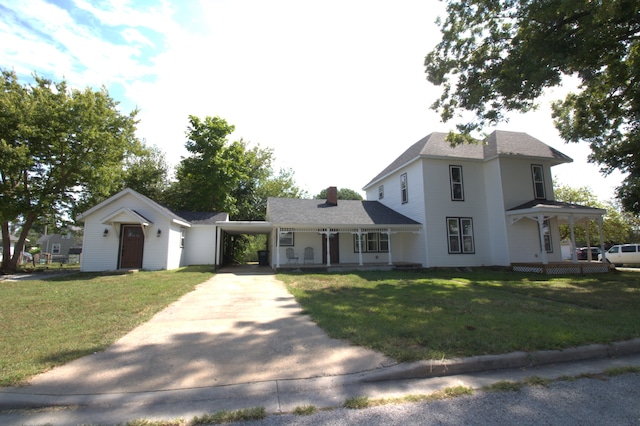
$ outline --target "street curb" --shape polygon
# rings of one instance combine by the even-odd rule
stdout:
[[[612,358],[640,353],[640,337],[627,341],[615,342],[608,344],[594,344],[560,350],[545,350],[530,352],[515,352],[497,355],[486,355],[463,358],[423,361],[405,364],[401,364],[378,371],[367,373],[360,381],[365,382],[371,382],[428,378],[504,369],[527,368],[551,364],[592,359]]]

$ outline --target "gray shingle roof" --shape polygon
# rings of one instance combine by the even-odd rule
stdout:
[[[197,224],[204,225],[202,224],[214,225],[218,221],[224,221],[228,219],[228,213],[214,212],[196,212],[178,211],[172,212],[191,224]]]
[[[311,199],[269,198],[268,203],[269,221],[276,225],[300,225],[304,226],[343,225],[418,225],[419,223],[391,209],[376,201],[339,200],[337,206],[329,206],[325,200]]]
[[[506,156],[548,159],[554,164],[572,162],[572,159],[537,139],[523,132],[495,131],[486,138],[484,142],[480,141],[476,144],[464,144],[453,147],[446,140],[447,133],[432,133],[417,142],[410,147],[363,187],[366,188],[383,177],[421,157],[440,158],[452,158],[469,159],[482,161],[500,156]]]

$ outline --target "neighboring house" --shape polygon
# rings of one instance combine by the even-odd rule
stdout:
[[[367,199],[374,199],[423,225],[421,238],[415,249],[405,255],[404,260],[421,263],[425,267],[448,267],[510,265],[516,263],[545,263],[562,261],[558,223],[565,222],[573,226],[579,222],[597,220],[601,227],[604,210],[554,201],[551,167],[573,161],[569,157],[525,133],[495,131],[482,142],[453,147],[447,142],[445,133],[432,133],[411,146],[364,187]]]
[[[220,265],[222,242],[228,234],[267,234],[266,263],[275,268],[304,265],[388,267],[392,265],[413,265],[423,267],[461,267],[547,264],[563,261],[558,223],[568,223],[573,234],[574,225],[596,220],[602,233],[602,220],[605,210],[554,201],[550,167],[573,161],[568,157],[525,133],[495,131],[482,143],[452,147],[443,133],[432,133],[410,147],[365,186],[367,201],[338,200],[336,187],[329,188],[326,200],[268,198],[266,221],[230,221],[227,213],[185,213],[173,212],[130,189],[126,189],[82,214],[79,219],[85,223],[82,270],[91,271],[131,268],[172,269],[183,265],[206,264]]]
[[[81,247],[82,243],[82,237],[77,235],[81,228],[71,230],[72,232],[61,234],[47,234],[40,237],[37,241],[37,245],[40,247],[41,253],[52,255],[52,258],[65,258],[70,254],[70,250],[73,248]]]
[[[173,269],[186,265],[203,264],[215,264],[217,255],[216,246],[218,233],[216,223],[228,221],[228,213],[198,213],[188,212],[176,213],[131,189],[126,189],[79,215],[78,220],[84,223],[83,251],[81,263],[81,271],[104,271],[122,269],[146,269],[150,270]]]

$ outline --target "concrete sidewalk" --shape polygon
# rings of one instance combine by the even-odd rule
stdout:
[[[269,413],[287,412],[298,406],[310,404],[320,407],[339,406],[347,398],[361,395],[376,396],[395,396],[410,393],[429,393],[447,386],[463,383],[475,388],[493,380],[515,380],[519,377],[592,373],[614,366],[640,366],[640,339],[615,345],[596,345],[564,351],[545,351],[532,354],[521,353],[435,362],[400,364],[378,353],[330,338],[315,325],[272,273],[256,270],[249,275],[234,269],[230,272],[222,271],[121,339],[105,351],[77,360],[36,377],[26,387],[0,388],[0,424],[46,424],[59,425],[88,423],[115,424],[141,418],[152,419],[188,418],[221,410],[264,406]]]

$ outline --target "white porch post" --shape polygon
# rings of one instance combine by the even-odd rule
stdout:
[[[572,259],[572,263],[577,263],[577,250],[575,241],[574,222],[574,217],[570,215],[569,219],[570,229],[571,239]]]
[[[279,268],[280,266],[280,235],[281,229],[277,227],[276,232],[276,240],[275,244],[276,248],[276,267]]]
[[[363,234],[361,229],[358,229],[357,235],[358,241],[358,248],[359,262],[359,266],[363,266],[362,247],[362,234]]]
[[[331,233],[329,230],[327,233],[326,243],[327,255],[327,266],[331,266],[331,259],[330,261],[331,256],[330,243]]]
[[[214,263],[217,268],[220,264],[221,244],[222,244],[221,239],[221,230],[219,226],[217,226],[216,229],[216,245],[215,250],[216,250],[215,254],[215,258]]]
[[[542,263],[546,265],[547,264],[548,264],[547,254],[545,245],[544,234],[544,215],[539,215],[537,216],[539,228],[540,245],[541,247],[541,253]]]
[[[590,220],[587,220],[585,227],[586,245],[588,247],[587,254],[587,260],[590,261],[592,260],[592,255],[590,247],[591,247],[589,230]]]
[[[606,253],[604,249],[603,230],[602,228],[603,224],[603,219],[600,215],[597,219],[598,227],[599,227],[600,247],[602,254],[602,262],[606,264]]]
[[[387,229],[388,245],[388,265],[392,265],[392,255],[391,236],[391,229]]]

